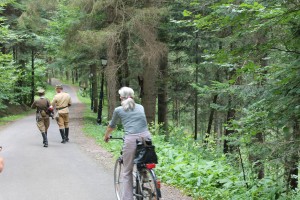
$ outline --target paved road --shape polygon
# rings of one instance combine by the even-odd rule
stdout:
[[[60,143],[61,139],[58,131],[58,127],[54,120],[52,121],[48,132],[49,148],[42,147],[42,138],[35,124],[35,116],[31,115],[23,119],[16,121],[0,131],[0,143],[3,147],[1,154],[5,160],[5,169],[0,175],[0,200],[112,200],[116,199],[113,189],[113,177],[111,171],[108,171],[98,163],[91,157],[86,154],[74,140],[72,142],[72,131],[70,134],[71,143],[63,144]],[[67,87],[64,89],[71,95],[73,102],[71,109],[71,119],[80,118],[80,116],[73,116],[80,114],[75,112],[79,104],[73,88]],[[75,120],[69,125],[76,127]]]

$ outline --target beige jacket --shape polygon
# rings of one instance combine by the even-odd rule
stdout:
[[[69,113],[69,108],[67,108],[71,106],[71,98],[69,94],[64,92],[59,92],[61,93],[57,93],[54,97],[51,104],[54,108],[55,106],[57,111],[58,109],[58,113]]]

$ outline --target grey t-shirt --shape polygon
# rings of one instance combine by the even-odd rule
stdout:
[[[112,119],[109,124],[110,127],[115,128],[119,120],[121,120],[121,122],[124,128],[125,134],[126,135],[131,134],[135,134],[144,132],[149,130],[148,129],[147,122],[143,106],[139,104],[135,104],[135,106],[134,110],[132,110],[124,111],[123,107],[122,106],[116,107],[113,113]]]

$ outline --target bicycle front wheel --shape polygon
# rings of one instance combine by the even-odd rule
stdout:
[[[143,198],[141,199],[146,200],[159,200],[161,197],[160,185],[158,184],[156,176],[153,170],[149,169],[144,169],[140,172],[141,174],[142,194]]]
[[[114,171],[114,181],[115,191],[117,198],[117,200],[121,200],[122,196],[122,190],[123,184],[122,179],[123,167],[123,163],[122,158],[118,158],[115,164]]]

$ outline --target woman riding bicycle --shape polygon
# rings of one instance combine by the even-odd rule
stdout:
[[[124,184],[122,200],[133,200],[133,177],[132,173],[134,164],[133,162],[135,154],[136,148],[136,140],[143,138],[151,138],[150,132],[149,132],[146,118],[143,106],[134,102],[134,92],[132,88],[126,87],[122,87],[119,91],[121,101],[121,105],[114,110],[112,118],[107,128],[104,138],[105,141],[108,142],[110,138],[111,133],[115,128],[118,121],[120,119],[124,129],[125,133],[123,151],[123,163],[124,167],[123,176],[123,184]]]

